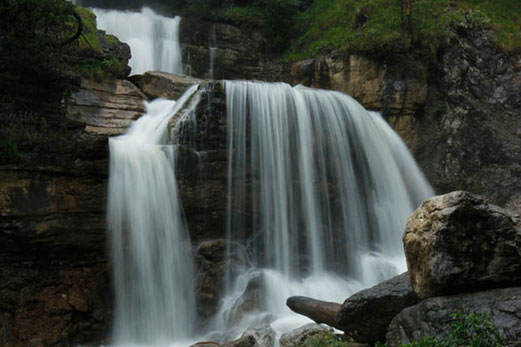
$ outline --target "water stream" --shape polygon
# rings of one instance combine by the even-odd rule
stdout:
[[[151,9],[144,7],[140,12],[109,10],[93,8],[91,9],[97,17],[97,24],[99,29],[104,30],[109,34],[115,35],[122,41],[130,45],[132,57],[129,63],[132,70],[132,74],[141,74],[147,71],[160,71],[179,74],[183,73],[181,48],[179,42],[179,28],[181,17],[170,18],[159,15]]]

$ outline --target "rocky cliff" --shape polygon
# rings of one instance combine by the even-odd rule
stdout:
[[[142,101],[148,98],[179,95],[185,86],[202,81],[157,74],[132,77],[130,81],[123,75],[98,79],[79,79],[77,75],[45,84],[37,79],[21,81],[3,80],[1,107],[2,134],[0,164],[0,318],[2,325],[0,344],[11,346],[66,345],[102,341],[107,335],[111,313],[110,266],[105,249],[105,206],[108,165],[107,137],[122,133],[143,111]],[[185,59],[195,77],[209,77],[209,33],[214,29],[218,48],[215,53],[214,78],[237,78],[281,81],[343,91],[352,95],[368,108],[381,111],[407,142],[431,182],[439,193],[463,188],[519,209],[521,196],[521,89],[521,74],[511,60],[489,40],[490,32],[484,29],[459,28],[451,46],[439,54],[437,65],[429,69],[412,56],[386,61],[364,56],[333,53],[327,56],[295,63],[275,63],[264,53],[262,36],[252,28],[243,28],[227,23],[203,23],[188,18],[182,22],[181,35]],[[226,105],[220,83],[204,82],[206,92],[196,111],[196,131],[186,126],[178,172],[181,197],[193,242],[199,276],[197,288],[200,301],[199,310],[203,317],[210,317],[218,301],[223,269],[226,181]],[[106,50],[112,54],[129,54],[123,46]]]
[[[451,44],[439,51],[434,63],[427,64],[422,58],[414,53],[385,58],[333,52],[326,56],[292,63],[275,63],[263,50],[263,37],[252,28],[243,28],[229,24],[215,24],[216,42],[215,78],[240,79],[256,79],[268,81],[281,81],[318,88],[338,90],[353,96],[366,108],[380,112],[406,142],[437,193],[445,193],[453,190],[462,189],[487,196],[497,203],[519,210],[521,205],[521,118],[519,114],[521,107],[521,59],[504,53],[496,44],[491,30],[463,22],[454,29]],[[181,40],[185,49],[185,62],[198,66],[191,71],[195,77],[205,77],[209,68],[209,34],[212,29],[212,24],[191,19],[182,21]]]

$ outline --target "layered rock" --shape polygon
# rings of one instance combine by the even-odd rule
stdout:
[[[519,314],[521,310],[521,287],[496,289],[468,294],[464,294],[442,297],[435,297],[427,299],[414,306],[405,309],[395,317],[389,327],[387,334],[387,346],[394,347],[420,339],[426,336],[439,336],[450,329],[451,315],[455,312],[462,310],[464,313],[487,312],[491,321],[497,328],[503,341],[504,346],[513,347],[521,347],[521,318]]]
[[[377,285],[359,292],[346,299],[336,314],[336,327],[342,330],[349,336],[360,342],[374,343],[378,341],[383,341],[389,324],[393,318],[405,308],[416,304],[419,300],[410,285],[408,273],[404,273]]]
[[[103,82],[79,79],[72,69],[55,76],[56,80],[39,80],[36,76],[33,80],[19,81],[6,87],[2,82],[0,88],[3,96],[0,102],[1,132],[2,140],[11,145],[11,152],[0,146],[0,285],[0,317],[2,328],[0,346],[58,346],[104,341],[109,325],[112,303],[109,285],[109,267],[105,252],[105,206],[108,163],[107,135],[120,133],[142,110],[142,94],[127,81],[107,77]],[[111,55],[125,64],[129,54],[128,46],[113,41],[101,52],[83,56],[68,56],[70,63],[97,62]]]
[[[409,218],[404,236],[404,246],[413,290],[422,298],[469,291],[513,285],[521,285],[521,225],[518,216],[496,206],[488,204],[481,198],[466,192],[459,191],[432,198],[423,203]]]

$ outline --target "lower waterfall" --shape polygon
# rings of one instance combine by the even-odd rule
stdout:
[[[198,86],[193,87],[176,102],[160,100],[148,104],[146,114],[132,125],[127,134],[110,140],[111,159],[109,189],[108,228],[111,237],[116,300],[114,323],[114,342],[155,345],[165,342],[181,346],[200,340],[229,340],[239,337],[244,329],[268,323],[280,334],[311,321],[292,312],[284,305],[289,296],[302,295],[324,300],[341,302],[351,294],[406,270],[401,238],[408,215],[433,192],[403,142],[379,114],[367,111],[352,98],[342,93],[276,83],[225,81],[223,85],[226,94],[228,150],[225,290],[218,312],[205,327],[196,329],[197,321],[193,263],[189,235],[178,196],[175,169],[176,139],[167,140],[167,124],[173,115],[185,109],[178,121],[196,122],[195,111],[199,97]],[[253,305],[243,305],[253,286],[256,290]],[[173,135],[180,133],[175,125]]]
[[[188,232],[180,209],[175,172],[175,157],[176,147],[168,142],[167,125],[169,120],[197,90],[195,85],[179,101],[159,100],[146,104],[146,114],[132,124],[125,135],[110,139],[110,167],[107,226],[111,243],[115,297],[113,340],[116,345],[143,344],[160,345],[192,336],[195,330],[196,308],[191,247]]]

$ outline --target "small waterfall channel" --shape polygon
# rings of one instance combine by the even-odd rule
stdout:
[[[132,57],[129,62],[132,74],[141,74],[147,71],[160,71],[178,74],[183,73],[181,49],[179,42],[179,28],[181,17],[170,18],[159,15],[149,8],[143,7],[140,12],[109,10],[93,8],[91,9],[97,17],[97,24],[99,29],[104,30],[109,34],[115,35],[122,41],[130,45]]]

